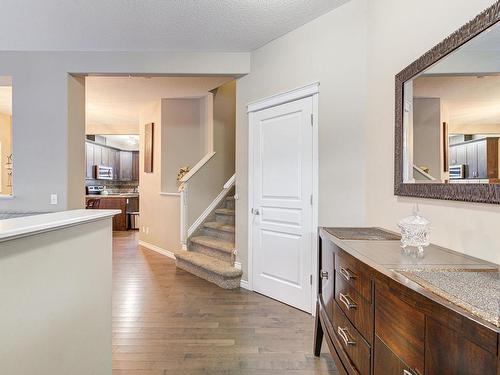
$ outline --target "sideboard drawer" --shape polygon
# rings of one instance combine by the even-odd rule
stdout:
[[[351,322],[371,345],[373,341],[373,313],[372,304],[365,299],[352,287],[348,283],[340,274],[336,274],[335,293],[335,299],[340,307]]]
[[[371,351],[370,347],[360,334],[349,321],[343,312],[337,304],[338,303],[333,303],[333,311],[334,319],[333,324],[334,332],[343,349],[360,375],[370,375]]]
[[[365,271],[366,267],[346,253],[342,251],[336,253],[336,264],[335,262],[336,273],[368,301],[372,302],[372,285],[370,275]]]

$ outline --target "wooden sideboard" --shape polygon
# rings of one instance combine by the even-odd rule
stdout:
[[[402,254],[398,241],[354,240],[339,239],[326,228],[321,228],[319,242],[320,277],[316,319],[314,349],[315,355],[319,355],[324,337],[340,374],[387,375],[500,375],[499,327],[474,315],[414,282],[394,270],[410,267],[451,267],[459,269],[490,269],[498,271],[499,266],[432,245],[428,248],[423,259]]]

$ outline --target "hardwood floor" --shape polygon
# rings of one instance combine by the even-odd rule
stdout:
[[[258,294],[244,290],[225,290],[176,268],[173,260],[139,246],[136,232],[115,232],[113,262],[113,375],[216,374],[247,374],[252,375],[285,374],[298,375],[321,374],[339,374],[326,351],[318,360],[312,354],[314,321],[310,315]]]

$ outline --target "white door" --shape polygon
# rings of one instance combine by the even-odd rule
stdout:
[[[253,193],[252,216],[252,268],[253,290],[305,311],[311,312],[311,296],[312,290],[311,279],[312,243],[313,139],[312,116],[313,105],[312,96],[252,113],[251,119],[253,167],[252,186]]]

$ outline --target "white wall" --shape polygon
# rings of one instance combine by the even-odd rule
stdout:
[[[162,152],[162,192],[177,193],[179,185],[177,179],[177,175],[181,167],[187,166],[191,168],[195,166],[198,162],[207,152],[206,147],[207,143],[206,139],[207,133],[205,128],[207,123],[205,116],[205,98],[181,98],[177,99],[163,99],[161,108],[162,124],[162,140],[161,144]]]
[[[140,171],[139,181],[140,201],[140,240],[169,251],[174,252],[180,249],[180,197],[173,195],[161,195],[162,179],[162,171],[164,167],[162,157],[162,134],[165,128],[162,122],[162,100],[157,100],[143,110],[140,115],[140,149],[139,153],[140,161],[139,167]],[[145,124],[154,122],[153,151],[153,173],[144,173],[144,146]],[[147,233],[142,230],[147,228]]]
[[[248,119],[246,113],[246,104],[264,97],[299,87],[316,81],[320,81],[319,110],[319,223],[326,226],[343,225],[360,225],[364,223],[365,201],[363,123],[366,104],[366,0],[354,0],[253,52],[251,58],[251,73],[237,81],[236,183],[238,196],[236,219],[236,245],[239,259],[246,273],[247,257],[247,185]]]
[[[71,148],[69,138],[72,133],[68,128],[68,73],[97,73],[110,74],[114,73],[207,75],[214,74],[240,75],[249,72],[249,53],[186,53],[148,52],[0,52],[0,75],[11,75],[13,83],[13,146],[15,162],[14,179],[15,199],[0,200],[0,209],[35,210],[63,210],[70,206],[69,200],[74,201],[69,195],[70,186],[74,185],[74,180],[70,173],[71,168],[84,168],[83,164],[72,165],[70,159]],[[52,192],[59,195],[59,204],[54,206],[49,204]],[[84,123],[75,125],[84,127]],[[81,187],[85,183],[82,178]]]
[[[366,130],[366,202],[367,224],[396,229],[397,220],[410,214],[413,202],[419,202],[422,213],[432,222],[432,242],[500,264],[500,238],[498,231],[500,220],[500,206],[435,200],[420,200],[408,198],[398,198],[393,195],[394,105],[394,75],[450,34],[494,2],[490,0],[460,1],[458,5],[456,0],[422,0],[418,1],[378,0],[369,2],[368,33],[368,100]]]
[[[424,166],[429,168],[429,174],[441,181],[442,163],[441,120],[441,103],[439,98],[414,98],[413,103],[413,113],[414,117],[413,122],[413,163],[420,168]],[[414,175],[415,179],[419,176]]]

